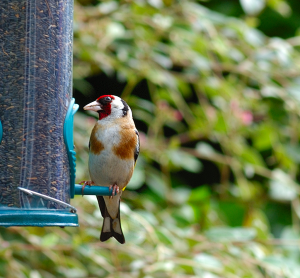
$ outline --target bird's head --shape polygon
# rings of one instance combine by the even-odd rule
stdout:
[[[103,95],[98,98],[93,102],[90,103],[85,106],[84,105],[84,110],[89,110],[94,111],[99,113],[99,120],[101,120],[105,118],[119,118],[124,117],[131,113],[131,111],[129,107],[125,101],[119,97],[118,96],[110,95]]]

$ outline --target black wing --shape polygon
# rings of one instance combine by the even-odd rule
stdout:
[[[135,129],[135,132],[137,136],[137,144],[134,152],[134,156],[135,164],[139,155],[140,149],[140,140],[138,131]]]
[[[98,201],[99,206],[101,213],[102,217],[105,217],[105,213],[106,207],[105,202],[103,196],[96,196]]]

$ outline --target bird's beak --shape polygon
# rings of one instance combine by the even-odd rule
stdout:
[[[100,110],[103,110],[101,107],[99,102],[95,101],[93,102],[92,102],[83,107],[84,110],[89,110],[97,112]]]

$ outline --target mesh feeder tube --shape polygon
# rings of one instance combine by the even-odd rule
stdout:
[[[73,1],[67,0],[0,0],[0,152],[0,225],[5,226],[23,225],[36,226],[78,226],[77,215],[69,211],[63,203],[70,204],[70,189],[73,185],[70,179],[70,147],[66,146],[64,135],[64,126],[67,114],[74,104],[72,97],[72,49]],[[21,217],[26,214],[28,221],[23,222]],[[71,133],[73,141],[73,131],[72,126],[67,133]],[[42,199],[42,194],[51,198]],[[8,221],[9,215],[14,219]],[[64,215],[70,213],[70,217]]]

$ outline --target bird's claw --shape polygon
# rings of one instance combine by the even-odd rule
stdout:
[[[80,184],[84,183],[83,184],[81,192],[82,190],[82,197],[84,194],[84,189],[87,185],[90,186],[96,184],[92,181],[82,181],[78,184]]]
[[[112,195],[108,197],[111,199],[114,197],[112,196],[114,196],[120,192],[120,188],[115,184],[114,185],[110,185],[109,188],[109,190],[112,190]]]
[[[80,184],[84,183],[85,187],[87,185],[91,186],[89,185],[93,185],[96,184],[92,181],[82,181],[78,183]]]

